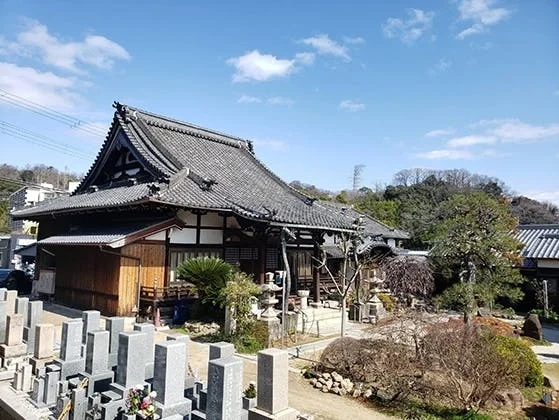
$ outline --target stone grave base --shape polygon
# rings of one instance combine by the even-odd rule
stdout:
[[[192,401],[185,399],[185,401],[175,404],[165,406],[156,401],[156,413],[162,418],[167,418],[174,415],[181,415],[182,417],[187,416],[187,414],[191,412]]]
[[[46,364],[53,362],[53,358],[40,358],[30,357],[29,362],[33,368],[33,374],[36,375],[40,369],[44,368]]]
[[[251,420],[297,420],[299,413],[298,411],[292,408],[288,408],[279,412],[275,414],[271,414],[257,408],[254,408],[249,411],[248,419]]]
[[[12,345],[11,346],[4,344],[0,344],[0,357],[4,359],[12,358],[27,355],[27,346],[24,342],[20,344]]]
[[[88,382],[86,395],[89,396],[95,392],[101,392],[108,391],[114,379],[114,374],[111,370],[103,373],[93,374],[86,373],[84,372],[80,373],[80,379],[87,378]]]
[[[60,367],[61,375],[61,379],[66,379],[77,375],[85,370],[85,359],[81,359],[66,361],[59,359],[54,359],[53,363]]]

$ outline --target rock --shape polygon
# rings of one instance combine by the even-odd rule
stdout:
[[[347,378],[342,381],[341,385],[346,391],[350,392],[353,390],[354,386],[354,385],[349,378]]]
[[[477,315],[481,317],[486,317],[491,315],[490,311],[488,308],[480,307],[477,311]]]
[[[530,314],[526,319],[522,328],[524,335],[528,337],[532,338],[536,340],[543,340],[543,333],[541,324],[537,315],[535,314]]]
[[[522,393],[516,388],[509,389],[503,390],[496,392],[492,399],[488,401],[488,406],[495,408],[517,408],[522,407],[524,402]]]
[[[331,379],[331,374],[326,372],[322,374],[322,377],[327,380],[330,379]]]
[[[330,391],[335,394],[339,394],[340,392],[340,388],[338,387],[332,387]]]
[[[373,395],[373,391],[371,389],[367,389],[363,394],[364,399],[365,398],[369,398]]]
[[[324,387],[322,387],[321,391],[325,393],[328,393],[329,391],[325,385]]]
[[[326,381],[325,388],[326,386],[327,390],[330,390],[331,389],[333,385],[333,381],[330,379]]]
[[[331,373],[331,375],[334,381],[339,382],[341,382],[343,379],[343,377],[335,371]]]
[[[312,386],[313,386],[317,383],[317,379],[315,378],[313,378],[309,381]]]
[[[346,389],[344,388],[340,388],[339,393],[339,395],[344,396],[348,393]]]
[[[340,387],[341,383],[336,381],[336,382],[333,383],[333,387]]]
[[[300,414],[297,416],[297,420],[314,420],[314,416],[310,414]]]
[[[319,382],[316,382],[314,385],[314,387],[318,389],[322,389],[323,388],[323,384]]]
[[[388,389],[378,389],[376,393],[376,397],[383,402],[389,402],[393,400],[395,398],[396,394],[395,392]]]
[[[352,396],[355,398],[356,398],[360,397],[362,393],[361,393],[360,389],[355,389],[353,392]]]
[[[320,377],[319,379],[318,377],[318,382],[320,382],[322,384],[326,384],[327,380],[322,377]]]
[[[554,390],[555,390],[559,389],[559,385],[552,377],[548,376],[544,376],[544,386],[551,388]]]

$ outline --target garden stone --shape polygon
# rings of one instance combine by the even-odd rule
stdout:
[[[323,373],[322,376],[325,379],[329,379],[331,378],[331,374],[326,372],[327,373]]]
[[[343,379],[343,377],[335,371],[330,374],[335,382],[341,382]]]
[[[309,379],[311,380],[309,381],[312,386],[314,386],[316,384],[317,380],[316,378],[311,378],[313,379]]]
[[[325,386],[323,386],[321,390],[323,393],[328,393],[329,391],[327,387]]]
[[[526,319],[522,328],[524,335],[539,341],[544,339],[543,332],[541,324],[537,315],[535,314],[530,314]]]
[[[361,396],[361,391],[359,389],[355,389],[353,392],[352,396],[355,398],[357,398]]]
[[[369,398],[373,395],[373,391],[371,389],[367,389],[363,394],[364,399],[365,398]]]
[[[318,389],[322,389],[323,388],[323,384],[320,382],[316,382],[314,385],[314,387]]]

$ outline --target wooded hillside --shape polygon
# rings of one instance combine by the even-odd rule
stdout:
[[[332,200],[353,205],[361,211],[389,225],[407,230],[412,235],[411,248],[427,248],[433,237],[433,227],[443,216],[440,206],[456,194],[482,193],[506,203],[511,214],[518,219],[520,224],[559,223],[559,209],[551,203],[543,203],[521,196],[515,196],[501,180],[483,175],[473,174],[463,169],[443,170],[434,170],[415,168],[400,171],[394,175],[392,183],[382,188],[363,187],[356,191],[343,191],[335,193],[319,189],[314,186],[295,181],[290,185],[307,194],[320,199]]]
[[[81,175],[74,173],[60,171],[52,166],[40,165],[28,165],[24,168],[19,168],[15,166],[7,164],[0,164],[0,233],[9,233],[8,223],[9,221],[9,209],[8,202],[10,194],[16,191],[25,185],[25,183],[34,184],[48,183],[53,185],[54,188],[66,190],[70,181],[76,181],[80,179]]]

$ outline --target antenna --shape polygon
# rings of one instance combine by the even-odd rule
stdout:
[[[358,164],[354,166],[353,173],[353,191],[357,191],[360,188],[362,177],[361,178],[364,169],[366,165],[362,164]]]

